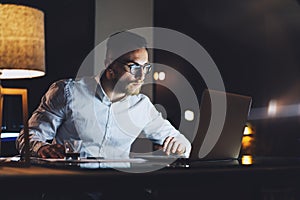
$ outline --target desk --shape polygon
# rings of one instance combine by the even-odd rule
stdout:
[[[14,188],[20,195],[22,192],[22,199],[36,199],[41,193],[45,192],[54,191],[58,193],[69,191],[101,191],[107,196],[112,195],[116,199],[122,198],[126,199],[127,194],[131,199],[198,199],[205,197],[204,199],[256,199],[265,199],[266,195],[272,195],[277,192],[284,195],[289,195],[293,199],[299,199],[300,181],[300,165],[299,160],[283,159],[269,159],[273,162],[254,164],[250,166],[230,165],[214,165],[199,163],[191,163],[190,168],[165,168],[160,170],[147,173],[129,173],[111,169],[86,170],[63,169],[35,166],[31,166],[27,168],[19,168],[2,166],[0,169],[0,190],[1,194],[6,193]],[[9,194],[7,198],[12,199]],[[30,195],[35,196],[31,198]]]

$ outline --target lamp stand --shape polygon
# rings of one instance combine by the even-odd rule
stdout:
[[[24,128],[23,126],[24,134],[24,144],[25,144],[24,148],[24,152],[21,153],[21,162],[24,163],[24,166],[29,166],[30,164],[29,142],[29,138],[28,121],[27,123],[28,117],[28,108],[27,93],[27,89],[13,88],[3,88],[0,84],[0,137],[1,139],[2,127],[3,105],[3,100],[5,95],[21,95],[22,99],[22,108],[23,118],[23,122]]]

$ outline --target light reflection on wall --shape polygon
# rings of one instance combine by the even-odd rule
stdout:
[[[278,101],[272,100],[269,103],[268,107],[254,108],[251,109],[249,117],[249,120],[256,120],[272,118],[280,118],[293,117],[300,116],[300,102],[299,104],[283,105],[279,105]]]
[[[268,116],[270,116],[272,117],[276,115],[277,109],[277,101],[275,100],[271,100],[269,103],[268,108],[268,112],[267,110]]]
[[[154,80],[161,80],[159,81],[165,80],[166,76],[165,72],[154,72],[153,75]]]

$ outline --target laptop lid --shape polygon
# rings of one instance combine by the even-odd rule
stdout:
[[[190,156],[190,160],[218,160],[237,159],[239,155],[240,151],[243,132],[250,110],[252,99],[251,97],[237,94],[206,89],[203,93],[200,108],[200,114],[199,127],[196,135],[192,143],[192,150]]]

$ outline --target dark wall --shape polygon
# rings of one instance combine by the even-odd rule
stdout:
[[[94,47],[94,34],[95,12],[95,0],[61,0],[59,1],[55,0],[33,1],[35,0],[15,1],[7,1],[1,1],[1,3],[13,3],[21,5],[25,5],[39,9],[44,12],[45,20],[45,34],[46,68],[46,75],[43,77],[31,79],[17,80],[3,80],[2,83],[3,87],[13,87],[28,88],[29,113],[30,115],[35,110],[39,103],[42,96],[47,90],[51,83],[59,79],[75,77],[80,66],[83,60]],[[17,125],[22,123],[21,115],[15,114],[21,111],[17,108],[22,106],[19,99],[10,98],[5,104],[4,125],[8,125],[7,129],[18,129]]]
[[[173,29],[185,34],[198,42],[209,54],[216,64],[222,76],[227,91],[252,96],[253,100],[252,108],[266,107],[271,99],[277,99],[281,103],[286,105],[300,103],[300,6],[297,0],[280,1],[264,0],[248,0],[244,1],[234,0],[225,1],[219,0],[203,0],[199,1],[193,0],[179,1],[164,0],[166,1],[155,1],[154,8],[154,26]],[[300,153],[299,149],[299,115],[294,117],[259,120],[251,121],[257,129],[257,148],[260,154],[269,155],[292,155]],[[187,74],[186,69],[192,67],[187,63],[174,61],[173,56],[166,56],[156,55],[156,61],[176,68],[188,77],[199,97],[205,85],[196,85],[197,81],[201,79],[201,75]],[[156,103],[160,104],[169,103],[165,107],[170,114],[178,104],[174,101],[166,101],[169,93],[159,86],[155,89],[159,91],[155,96]],[[179,123],[180,114],[176,116],[169,115],[169,119],[175,123]]]
[[[195,40],[206,49],[216,64],[224,80],[225,86],[228,91],[237,92],[250,95],[254,97],[254,107],[266,106],[268,102],[271,98],[289,97],[289,102],[299,102],[300,98],[300,79],[298,78],[300,74],[300,25],[300,6],[296,0],[275,2],[270,0],[264,1],[245,1],[231,0],[227,1],[217,0],[205,0],[197,1],[193,0],[181,1],[167,1],[155,1],[154,13],[154,25],[172,29],[182,32]]]

